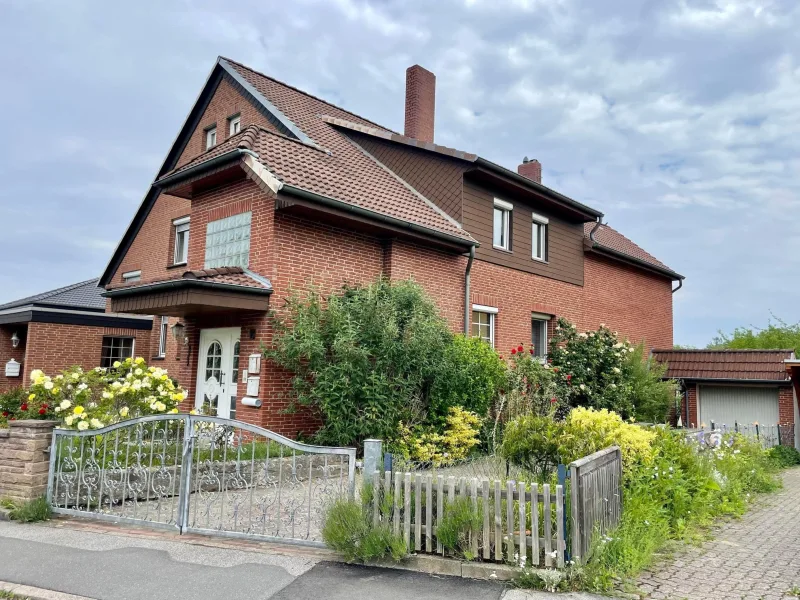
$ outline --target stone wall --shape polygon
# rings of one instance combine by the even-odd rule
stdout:
[[[18,501],[27,501],[46,494],[50,455],[49,450],[52,438],[52,431],[57,423],[53,421],[23,420],[9,422],[9,429],[0,429],[0,497]]]

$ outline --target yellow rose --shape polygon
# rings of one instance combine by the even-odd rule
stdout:
[[[81,406],[76,406],[73,411],[75,415],[80,415],[84,413],[84,408]]]
[[[120,416],[125,417],[127,417],[129,413],[129,409],[127,406],[123,406],[120,410]]]
[[[32,393],[28,395],[28,400],[34,400],[36,396],[34,393]]]

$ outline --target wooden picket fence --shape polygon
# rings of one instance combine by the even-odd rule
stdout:
[[[485,561],[502,562],[549,567],[563,567],[565,562],[564,489],[562,485],[539,484],[522,482],[470,478],[431,474],[386,471],[374,473],[372,477],[372,509],[374,524],[390,524],[395,534],[400,535],[406,540],[411,551],[432,554],[446,554],[436,537],[437,524],[442,519],[447,504],[460,497],[468,497],[483,516],[482,532],[470,538],[471,552]]]

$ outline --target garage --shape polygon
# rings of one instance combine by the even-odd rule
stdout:
[[[778,387],[756,387],[709,385],[700,384],[698,390],[699,422],[709,424],[713,423],[718,426],[723,425],[733,427],[735,423],[742,424],[751,424],[755,422],[766,425],[774,425],[779,423],[779,398]]]
[[[717,428],[738,429],[741,434],[758,436],[766,446],[778,443],[800,445],[800,435],[795,426],[798,405],[794,384],[799,384],[790,366],[798,362],[793,350],[706,350],[671,349],[653,351],[653,359],[668,366],[664,377],[679,382],[681,394],[679,411],[675,413],[672,424],[692,429],[710,429],[712,424]]]

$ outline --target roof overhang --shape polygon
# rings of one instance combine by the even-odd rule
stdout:
[[[671,379],[680,380],[688,382],[701,383],[738,384],[745,385],[757,385],[762,386],[766,385],[781,386],[791,385],[791,380],[787,379],[780,380],[774,379],[757,379],[735,378],[714,378],[692,377],[672,376],[664,379]]]
[[[112,311],[139,314],[151,314],[183,317],[196,315],[244,311],[249,312],[266,312],[269,308],[269,298],[272,293],[271,289],[194,279],[178,279],[174,280],[107,290],[103,295],[110,299]]]
[[[31,304],[0,311],[0,325],[11,324],[23,324],[34,322],[89,326],[148,330],[152,328],[152,317],[110,313],[93,310],[87,310],[42,306]]]
[[[403,237],[436,245],[454,251],[463,252],[480,244],[474,240],[463,238],[370,210],[295,186],[283,184],[280,190],[279,209],[289,212],[301,212],[305,211],[324,212],[332,216],[342,224],[350,227],[355,226],[361,229],[366,228],[369,232],[388,237]]]
[[[597,242],[589,240],[585,245],[585,250],[591,252],[607,257],[614,260],[630,264],[630,265],[668,278],[674,281],[683,281],[685,277],[667,268],[662,268],[645,261],[602,245]]]

